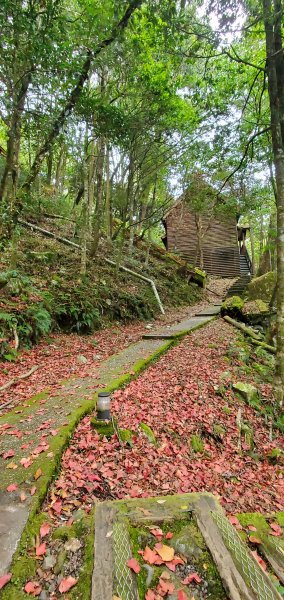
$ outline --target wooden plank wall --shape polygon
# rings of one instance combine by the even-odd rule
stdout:
[[[207,230],[203,240],[204,268],[209,274],[227,277],[240,276],[240,267],[239,250],[237,236],[236,222],[234,218],[222,219],[201,216],[203,230]],[[184,203],[180,202],[177,206],[173,208],[166,218],[167,236],[167,249],[172,252],[175,252],[190,262],[195,263],[197,244],[197,232],[195,216]],[[199,264],[199,257],[196,263]]]

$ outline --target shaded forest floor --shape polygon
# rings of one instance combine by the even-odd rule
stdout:
[[[239,380],[255,383],[255,374],[245,369],[241,356],[242,347],[235,332],[230,326],[218,320],[189,336],[123,390],[115,392],[111,408],[121,428],[133,430],[132,448],[115,437],[101,440],[90,424],[90,417],[86,417],[79,425],[62,461],[62,472],[52,492],[60,497],[63,490],[67,505],[74,496],[87,510],[97,498],[144,497],[163,494],[208,491],[218,495],[223,506],[230,513],[238,511],[257,511],[268,512],[284,509],[284,488],[283,467],[269,464],[267,455],[271,447],[283,448],[284,438],[275,429],[273,442],[269,442],[270,430],[265,418],[253,408],[247,405],[232,392],[231,384]],[[237,416],[239,408],[242,412],[242,421],[250,427],[251,437],[242,436],[240,449]],[[139,427],[140,422],[147,424],[154,433],[156,443],[151,442]],[[264,402],[271,397],[270,384],[258,382]]]
[[[283,465],[269,462],[268,455],[272,447],[284,448],[284,437],[275,429],[271,443],[269,423],[259,411],[247,405],[232,392],[232,383],[240,380],[257,384],[262,400],[259,409],[271,400],[271,386],[262,380],[253,368],[254,361],[261,359],[252,353],[249,361],[244,361],[244,352],[251,352],[234,328],[219,319],[194,332],[170,350],[129,385],[113,394],[112,411],[120,427],[133,431],[131,443],[120,441],[116,435],[102,439],[91,425],[92,415],[85,417],[79,424],[63,456],[59,475],[52,486],[41,513],[39,523],[43,525],[44,545],[43,550],[44,570],[37,562],[36,581],[41,589],[47,590],[49,598],[57,598],[59,581],[72,577],[78,599],[89,597],[82,585],[82,568],[89,572],[89,579],[85,575],[85,585],[90,582],[92,567],[88,566],[90,546],[89,534],[92,543],[92,510],[97,501],[106,499],[143,498],[179,493],[208,491],[215,494],[228,514],[258,511],[268,515],[284,509],[284,488]],[[243,423],[251,429],[250,441],[244,434],[240,439],[236,416],[240,410]],[[140,428],[142,422],[149,427],[148,434]],[[34,550],[30,546],[28,553],[33,554]]]
[[[271,432],[269,409],[271,401],[271,365],[268,355],[262,350],[249,347],[236,330],[219,318],[186,337],[123,389],[114,392],[112,398],[112,412],[120,428],[131,431],[131,440],[123,441],[115,436],[101,438],[91,425],[92,414],[84,417],[78,424],[62,457],[57,477],[51,486],[45,501],[25,539],[21,559],[27,565],[21,570],[21,560],[17,567],[17,575],[21,572],[20,585],[24,586],[28,576],[33,577],[33,584],[46,593],[46,598],[59,598],[58,585],[69,577],[74,578],[74,599],[90,597],[80,582],[90,585],[92,565],[93,530],[92,513],[95,503],[104,499],[143,498],[179,493],[208,491],[216,495],[227,513],[259,511],[267,515],[284,509],[284,481],[282,460],[270,461],[271,448],[284,449],[284,438],[276,428]],[[10,378],[35,363],[43,365],[31,378],[8,391],[7,395],[14,394],[21,405],[15,415],[30,436],[32,430],[35,447],[29,460],[30,447],[23,438],[19,442],[28,462],[22,465],[35,472],[32,462],[52,449],[47,435],[58,436],[57,419],[67,426],[72,403],[79,389],[69,391],[61,408],[59,399],[62,377],[74,379],[73,387],[96,378],[96,373],[102,360],[124,348],[140,339],[145,329],[156,324],[152,321],[107,329],[89,337],[58,334],[21,355],[21,362],[9,365],[4,378]],[[30,394],[47,387],[58,398],[56,410],[49,421],[44,400],[38,403],[43,406],[34,415],[23,420],[21,410]],[[238,381],[254,383],[260,391],[261,398],[258,406],[250,406],[233,393],[232,384]],[[158,319],[156,326],[190,316],[206,304],[216,302],[216,297],[207,293],[198,305],[180,309]],[[18,476],[17,459],[7,446],[8,454],[5,458],[13,491]],[[34,473],[34,483],[29,475],[22,503],[30,502],[33,491],[46,473]],[[36,418],[44,423],[35,429]],[[10,438],[4,426],[3,435]],[[241,418],[242,431],[237,424]],[[9,431],[17,436],[17,429]],[[75,376],[81,378],[76,385]],[[215,283],[208,285],[216,290]]]
[[[206,290],[203,294],[203,298],[197,303],[189,307],[169,308],[164,315],[159,315],[149,321],[137,321],[127,324],[123,324],[118,321],[113,325],[89,335],[54,333],[45,337],[33,348],[20,351],[18,358],[15,362],[0,361],[0,387],[14,379],[28,372],[33,366],[40,366],[31,376],[6,389],[1,392],[1,403],[2,409],[0,414],[4,414],[34,395],[46,390],[52,393],[60,390],[62,381],[72,377],[83,377],[95,375],[102,361],[133,343],[137,342],[148,329],[163,325],[168,325],[191,316],[211,303],[218,302],[224,295],[233,280],[217,280],[211,279],[208,288],[213,289],[215,293]],[[9,403],[5,409],[5,403]]]

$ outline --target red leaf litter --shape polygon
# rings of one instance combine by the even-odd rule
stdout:
[[[0,387],[21,375],[28,372],[34,365],[40,365],[39,369],[26,379],[20,380],[17,384],[1,392],[1,404],[13,401],[6,410],[9,410],[34,395],[48,389],[53,393],[61,388],[60,382],[71,377],[78,376],[78,377],[95,376],[102,361],[140,339],[145,331],[145,323],[136,322],[125,325],[117,322],[110,328],[98,331],[89,336],[74,334],[54,334],[49,336],[49,344],[43,339],[31,349],[21,350],[20,355],[16,362],[0,362]],[[159,326],[167,323],[171,323],[195,313],[197,308],[201,308],[209,304],[203,301],[195,306],[168,310],[166,316],[160,316],[151,322]],[[89,361],[85,365],[78,362],[76,358],[81,354]]]
[[[69,446],[63,457],[61,474],[54,487],[54,494],[61,497],[63,489],[67,496],[76,498],[76,503],[88,509],[96,499],[127,498],[205,491],[215,493],[228,513],[260,511],[265,513],[284,509],[284,482],[283,469],[278,465],[270,465],[264,456],[271,447],[269,440],[269,428],[258,413],[234,397],[228,385],[225,399],[216,393],[217,386],[224,381],[224,371],[227,384],[245,378],[233,370],[238,366],[237,359],[232,358],[230,362],[224,360],[225,353],[235,336],[234,330],[227,324],[216,321],[188,337],[180,344],[172,349],[125,389],[114,392],[112,402],[112,414],[118,419],[119,427],[130,429],[134,432],[133,447],[119,441],[115,434],[110,440],[100,438],[90,424],[90,417],[84,418],[77,428]],[[242,419],[253,427],[255,450],[260,459],[253,458],[245,442],[241,452],[238,447],[238,430],[235,418],[240,407],[242,411]],[[204,444],[204,452],[196,455],[192,450],[190,441],[193,434],[200,434]],[[156,437],[157,445],[152,444],[138,425],[145,422],[153,431]],[[283,448],[284,438],[275,432],[274,447]],[[214,436],[214,425],[222,425],[225,432],[223,436]],[[267,396],[271,393],[269,386],[263,384],[262,393]],[[64,500],[61,507],[64,512]]]

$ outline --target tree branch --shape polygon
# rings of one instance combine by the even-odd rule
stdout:
[[[242,166],[248,153],[250,146],[257,137],[269,131],[270,131],[271,127],[269,126],[264,129],[260,131],[257,132],[250,137],[245,147],[245,149],[242,157],[241,160],[238,165],[224,181],[218,193],[220,193],[224,188],[227,183],[233,176]]]
[[[94,59],[106,48],[112,44],[117,37],[126,27],[130,18],[136,9],[139,8],[143,0],[132,0],[129,5],[125,13],[121,19],[113,28],[110,36],[101,42],[94,51],[89,49],[81,70],[81,72],[76,84],[71,93],[65,105],[56,119],[44,143],[36,155],[28,177],[22,187],[23,192],[28,192],[32,184],[39,172],[41,164],[49,151],[54,141],[58,135],[67,118],[73,110],[79,98],[84,85],[89,78],[91,66]]]

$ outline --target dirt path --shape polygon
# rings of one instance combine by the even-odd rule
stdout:
[[[284,482],[281,465],[271,465],[265,457],[272,446],[284,448],[284,439],[275,430],[273,443],[269,443],[269,427],[258,413],[232,394],[231,383],[237,380],[250,381],[253,377],[243,371],[238,352],[238,337],[235,330],[222,321],[216,320],[196,331],[172,348],[128,386],[113,393],[112,411],[120,427],[134,432],[130,443],[119,440],[116,435],[102,439],[90,425],[91,414],[80,421],[68,447],[63,454],[59,476],[52,486],[37,520],[37,527],[48,524],[40,563],[35,560],[34,536],[28,534],[24,550],[33,559],[31,563],[33,580],[44,593],[43,598],[54,600],[61,597],[58,591],[60,583],[71,577],[76,590],[76,598],[89,599],[92,567],[93,529],[91,511],[98,501],[135,498],[163,497],[168,494],[183,494],[208,491],[214,494],[228,513],[260,511],[267,514],[284,509]],[[239,448],[239,432],[235,418],[240,408],[242,412],[242,421],[251,427],[253,445],[243,434]],[[31,574],[21,568],[21,560],[16,567],[17,586],[24,586]],[[262,385],[262,393],[269,395],[269,386]],[[148,428],[141,428],[141,423],[145,424]],[[148,340],[157,344],[162,341]],[[145,516],[149,514],[146,504]],[[91,560],[86,559],[91,551]]]
[[[40,507],[60,459],[63,449],[67,445],[77,423],[96,406],[97,393],[102,389],[114,390],[129,380],[143,369],[147,363],[168,349],[172,342],[159,339],[143,340],[143,339],[104,360],[96,371],[92,371],[80,378],[73,378],[62,384],[59,389],[50,394],[48,390],[42,394],[34,397],[0,419],[0,432],[1,442],[0,467],[2,475],[0,483],[0,532],[1,536],[0,553],[0,575],[8,568],[19,538],[30,514],[34,514]],[[186,320],[181,323],[181,331],[189,331],[200,324],[200,318],[196,318],[197,323]],[[203,322],[208,323],[208,317],[203,317]]]
[[[1,392],[0,406],[9,402],[7,408],[0,409],[0,415],[5,414],[34,395],[49,389],[50,394],[59,392],[62,388],[61,382],[72,377],[78,377],[82,378],[97,375],[102,361],[141,339],[143,334],[160,326],[172,324],[184,320],[210,304],[220,301],[233,280],[228,279],[224,280],[209,280],[209,287],[215,290],[218,294],[205,291],[203,300],[197,304],[187,307],[167,310],[165,315],[160,315],[149,323],[141,322],[131,323],[127,325],[118,323],[107,329],[95,332],[92,336],[85,336],[74,334],[54,334],[42,340],[39,344],[28,350],[21,351],[19,359],[14,363],[0,362],[0,387],[18,376],[28,372],[33,366],[38,365],[39,369],[26,379]]]

